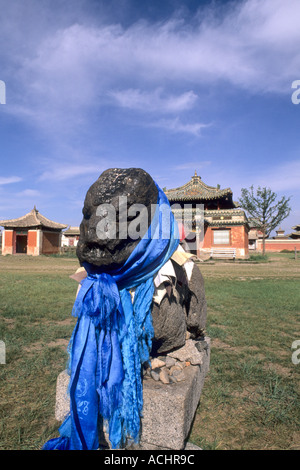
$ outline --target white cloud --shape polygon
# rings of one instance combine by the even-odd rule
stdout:
[[[40,197],[41,195],[40,191],[32,189],[26,189],[20,192],[16,193],[16,196],[23,197],[33,198]]]
[[[17,176],[14,176],[10,177],[0,177],[0,185],[3,185],[15,183],[22,181],[22,178]]]
[[[177,113],[191,109],[195,104],[198,98],[196,94],[192,91],[190,91],[177,95],[165,95],[160,87],[152,91],[142,91],[139,89],[130,89],[119,91],[112,91],[108,94],[113,97],[116,102],[122,107],[147,112],[170,113]]]
[[[164,119],[158,120],[149,124],[150,127],[154,127],[167,130],[167,131],[175,133],[183,133],[190,134],[197,137],[201,135],[202,130],[210,126],[210,124],[198,123],[184,123],[177,117],[173,119]]]
[[[40,181],[51,180],[58,181],[62,181],[85,175],[99,175],[102,171],[100,165],[78,165],[70,163],[71,164],[59,165],[54,165],[50,168],[46,170],[40,175],[39,179]]]
[[[170,19],[164,23],[149,23],[140,21],[126,28],[113,24],[101,25],[75,24],[54,30],[53,23],[36,42],[36,49],[32,50],[32,43],[28,39],[28,48],[23,44],[24,55],[14,55],[18,76],[23,81],[18,84],[24,87],[23,98],[35,104],[59,108],[62,112],[66,107],[73,110],[103,101],[109,89],[123,106],[130,104],[138,107],[152,95],[145,91],[151,85],[172,84],[208,84],[218,80],[224,80],[247,89],[260,91],[271,90],[282,91],[288,81],[298,76],[300,63],[300,52],[298,46],[300,39],[300,30],[298,22],[300,15],[300,4],[298,0],[263,0],[249,0],[232,4],[221,17],[218,9],[212,10],[201,9],[193,25],[183,20]],[[188,91],[180,95],[181,102],[174,96],[174,106],[191,106],[195,100],[195,92]],[[171,106],[171,101],[156,91],[153,96],[158,105]],[[127,93],[115,91],[123,81],[139,85],[128,88]]]
[[[200,88],[214,86],[221,94],[225,82],[251,93],[272,92],[291,93],[290,87],[293,80],[299,78],[300,62],[300,30],[298,22],[300,15],[300,0],[248,0],[229,3],[229,7],[201,7],[192,22],[175,16],[164,22],[153,22],[139,21],[126,27],[108,21],[104,24],[85,16],[82,7],[82,22],[78,23],[72,19],[69,11],[69,21],[52,16],[50,2],[43,7],[37,2],[30,0],[30,7],[34,12],[34,5],[38,6],[32,34],[29,29],[20,23],[20,15],[14,11],[13,16],[3,18],[1,25],[6,34],[2,39],[2,52],[10,62],[10,70],[14,70],[14,91],[11,83],[7,83],[8,93],[7,104],[3,112],[10,112],[46,130],[58,139],[63,133],[76,132],[87,124],[93,110],[111,104],[111,97],[118,105],[134,110],[140,111],[146,108],[152,112],[177,114],[191,110],[196,104],[201,106]],[[161,127],[199,135],[202,124],[181,124],[180,120],[159,122]],[[37,26],[39,14],[42,18],[41,26]],[[20,27],[26,30],[26,34],[19,34]],[[51,19],[47,25],[47,7]]]

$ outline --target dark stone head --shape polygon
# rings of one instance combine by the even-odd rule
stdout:
[[[83,209],[83,217],[80,227],[80,236],[77,248],[77,255],[80,263],[87,262],[92,265],[105,267],[106,271],[122,266],[145,233],[151,222],[151,205],[157,203],[158,190],[151,176],[143,170],[138,168],[121,169],[115,168],[103,172],[87,192]],[[137,204],[142,204],[146,215],[147,227],[141,228],[138,238],[130,236],[131,231],[126,229],[140,215],[132,213],[128,217],[128,209]],[[107,238],[99,237],[99,231],[101,227],[105,227]]]

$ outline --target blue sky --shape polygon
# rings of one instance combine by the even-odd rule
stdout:
[[[292,82],[300,79],[300,0],[197,1],[193,0],[0,0],[0,79],[6,84],[6,104],[0,104],[0,219],[19,217],[32,209],[35,204],[42,214],[55,221],[79,226],[84,197],[88,188],[105,169],[113,167],[140,167],[148,171],[161,187],[173,188],[186,183],[196,170],[206,184],[232,188],[235,200],[239,198],[241,187],[268,186],[280,196],[291,196],[292,214],[281,224],[289,234],[293,225],[300,223],[300,106],[292,103]]]

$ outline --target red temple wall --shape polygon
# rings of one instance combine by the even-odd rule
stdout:
[[[14,248],[15,244],[15,232],[12,230],[5,230],[2,235],[4,238],[4,244],[2,252],[3,255],[8,254],[14,254],[15,250]]]
[[[248,242],[247,229],[243,224],[238,226],[226,226],[218,228],[214,228],[209,226],[206,229],[202,249],[207,250],[213,248],[236,248],[236,253],[237,257],[243,257],[248,255]],[[218,229],[226,230],[230,230],[230,244],[213,244],[213,234],[214,230],[220,230]]]
[[[27,249],[27,254],[30,255],[36,255],[38,254],[37,249],[38,251],[37,242],[37,231],[33,231],[29,230],[28,232]]]
[[[289,239],[291,240],[276,241],[270,240],[266,240],[265,247],[265,251],[272,252],[279,252],[283,250],[295,251],[294,250],[300,251],[300,240],[293,240]],[[259,240],[258,242],[257,240],[257,245],[256,250],[262,252],[263,250],[263,245],[261,240]]]

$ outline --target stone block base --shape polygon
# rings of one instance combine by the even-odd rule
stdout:
[[[143,417],[141,423],[141,435],[140,444],[131,448],[137,450],[175,450],[188,449],[191,445],[186,443],[200,398],[206,375],[209,369],[210,355],[210,338],[205,338],[207,345],[201,352],[196,346],[197,340],[194,345],[196,354],[201,357],[200,363],[193,365],[188,365],[183,369],[185,380],[175,383],[171,383],[165,384],[161,382],[157,382],[150,377],[145,376],[143,382],[143,398],[144,402],[143,411]],[[67,392],[69,377],[65,370],[57,378],[55,418],[59,421],[63,421],[69,410],[69,400]],[[185,358],[188,362],[189,357]]]

